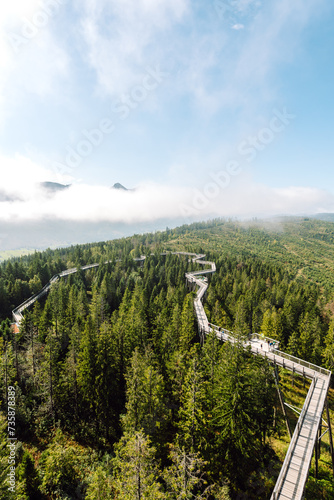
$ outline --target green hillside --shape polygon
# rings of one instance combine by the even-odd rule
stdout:
[[[299,280],[305,278],[311,282],[319,284],[328,291],[332,290],[334,274],[334,223],[306,218],[279,218],[266,221],[256,220],[246,223],[218,220],[204,224],[194,224],[175,231],[176,237],[171,237],[172,248],[193,248],[197,245],[208,251],[219,251],[233,255],[246,256],[254,256],[264,260],[284,266]]]
[[[16,250],[8,250],[0,251],[0,262],[2,262],[9,259],[17,257],[20,257],[25,255],[29,255],[34,253],[34,250],[28,249],[18,249]]]

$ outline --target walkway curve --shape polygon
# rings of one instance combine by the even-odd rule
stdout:
[[[270,500],[302,500],[315,446],[318,442],[318,434],[326,401],[331,378],[331,372],[325,369],[289,355],[276,349],[270,350],[269,346],[271,339],[262,338],[257,334],[253,334],[249,340],[243,342],[244,347],[250,347],[252,353],[259,355],[273,363],[300,374],[312,380],[311,384],[300,415],[272,495]],[[209,323],[202,302],[205,293],[208,287],[207,279],[201,280],[199,276],[213,273],[216,269],[215,263],[201,260],[206,255],[198,255],[190,254],[193,262],[211,266],[199,272],[185,274],[189,284],[195,284],[198,288],[194,303],[200,334],[205,335],[213,331],[223,341],[237,342],[236,337],[229,331]],[[329,429],[331,438],[330,422],[328,422]]]
[[[253,354],[261,356],[270,362],[297,373],[312,380],[310,387],[301,412],[277,481],[270,500],[302,500],[315,446],[318,441],[318,431],[321,425],[323,413],[331,378],[331,372],[325,369],[289,355],[276,349],[272,349],[269,344],[271,340],[254,333],[249,340],[243,342],[245,348],[249,348]],[[203,337],[211,332],[215,332],[219,339],[234,343],[238,341],[232,332],[218,326],[210,324],[203,306],[203,299],[208,287],[208,280],[206,275],[216,272],[216,266],[214,262],[203,260],[206,254],[198,254],[186,252],[165,252],[160,255],[174,254],[186,256],[194,263],[209,267],[199,271],[185,273],[187,284],[191,287],[197,287],[197,292],[194,301],[194,306],[200,335]],[[52,277],[48,283],[37,293],[15,308],[12,312],[14,322],[19,326],[23,318],[23,311],[48,292],[53,284],[61,278],[77,272],[78,268],[72,268],[64,271]],[[85,270],[100,266],[100,264],[90,264],[80,268]],[[330,422],[328,420],[328,427],[330,435],[331,451],[332,449],[332,442]],[[133,260],[137,261],[144,261],[146,257],[142,256]]]

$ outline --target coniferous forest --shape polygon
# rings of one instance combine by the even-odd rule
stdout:
[[[334,272],[334,227],[333,223],[301,219],[284,221],[279,229],[264,227],[257,221],[247,226],[231,221],[217,220],[119,240],[44,251],[0,263],[0,393],[1,407],[0,430],[0,499],[87,499],[148,500],[211,499],[269,499],[283,460],[274,445],[286,432],[284,420],[280,410],[272,367],[237,344],[223,344],[213,335],[200,341],[193,304],[195,293],[186,287],[185,272],[201,268],[184,257],[161,252],[182,251],[203,253],[217,265],[217,272],[209,278],[209,288],[204,302],[209,321],[234,332],[240,339],[256,331],[280,342],[280,349],[331,370],[334,364],[334,292],[332,276]],[[16,472],[16,494],[8,491],[7,405],[8,391],[15,392]],[[11,310],[39,290],[57,273],[77,266],[78,272],[54,282],[49,293],[25,312],[19,333],[14,333],[11,324]],[[333,478],[325,473],[320,483],[309,487],[306,498],[334,498]],[[281,376],[288,391],[303,385],[303,381],[288,381],[282,371]],[[99,267],[83,271],[80,266],[100,262]],[[147,256],[143,262],[134,261],[141,255]]]

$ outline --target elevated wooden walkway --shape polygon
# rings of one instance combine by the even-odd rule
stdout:
[[[22,303],[12,311],[12,318],[18,329],[23,318],[23,311],[31,306],[35,302],[41,298],[48,293],[52,285],[57,282],[61,278],[76,273],[79,269],[75,267],[63,271],[58,274],[54,275],[50,280],[40,291],[29,298]],[[101,264],[97,263],[89,264],[81,267],[80,270],[86,270],[98,267]],[[145,260],[145,256],[141,256],[141,257],[133,259],[135,261],[141,261]],[[106,264],[112,261],[106,261],[105,264]],[[119,258],[116,262],[120,262]]]
[[[314,450],[318,448],[318,433],[321,424],[331,378],[331,372],[325,369],[289,355],[276,349],[273,349],[269,340],[254,333],[249,340],[243,342],[244,348],[250,348],[251,352],[262,357],[275,364],[311,379],[312,381],[294,432],[282,467],[270,500],[302,500]],[[203,297],[208,287],[207,280],[199,280],[198,276],[212,273],[215,266],[214,262],[199,261],[204,255],[199,255],[191,259],[196,262],[211,266],[210,268],[194,273],[187,273],[186,278],[189,283],[194,283],[198,286],[197,295],[194,303],[200,334],[205,335],[213,331],[222,341],[238,342],[232,332],[209,323],[202,303]],[[333,459],[333,447],[329,415],[327,411],[331,450]]]

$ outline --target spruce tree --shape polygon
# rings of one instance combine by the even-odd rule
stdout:
[[[127,388],[126,391],[126,413],[123,419],[123,423],[124,429],[128,432],[135,432],[143,430],[146,435],[155,436],[158,432],[161,433],[161,428],[168,415],[165,404],[165,390],[163,377],[160,373],[153,358],[153,354],[149,349],[143,356],[137,347],[134,352],[126,377]]]
[[[143,432],[137,432],[133,434],[126,433],[115,447],[115,457],[113,460],[113,485],[115,493],[114,500],[163,500],[165,496],[158,481],[159,476],[159,472],[155,458],[155,449],[151,447],[149,439],[145,436]]]

